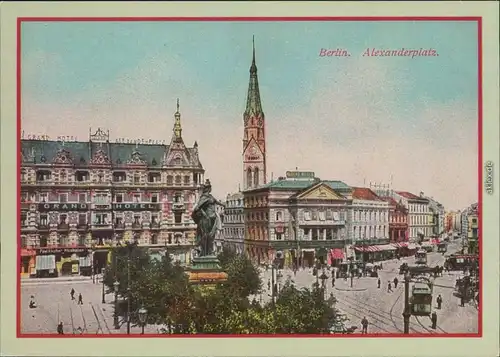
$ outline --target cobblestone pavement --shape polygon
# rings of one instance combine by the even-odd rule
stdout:
[[[126,333],[126,324],[122,323],[119,330],[115,330],[113,324],[114,294],[106,294],[105,299],[106,303],[102,303],[102,283],[93,284],[91,279],[87,280],[76,279],[72,281],[62,280],[56,278],[51,281],[37,281],[33,279],[29,282],[23,281],[21,288],[21,333],[56,334],[57,322],[63,322],[64,334],[78,333],[78,328],[89,334],[107,334]],[[32,310],[28,307],[31,295],[35,296],[36,308]],[[157,328],[153,326],[145,326],[145,333],[157,333]],[[131,326],[131,334],[141,334],[141,328],[137,326]],[[77,305],[78,293],[82,294],[83,305]],[[71,300],[70,293],[72,287],[75,291],[75,300]]]
[[[347,326],[358,326],[358,332],[361,328],[361,321],[365,315],[370,323],[368,333],[403,333],[404,284],[402,284],[403,276],[399,274],[399,267],[404,261],[414,265],[414,256],[398,260],[383,261],[383,268],[380,272],[381,288],[377,288],[377,279],[369,277],[354,278],[352,289],[350,285],[350,279],[336,279],[335,287],[331,287],[331,279],[327,279],[327,297],[332,292],[337,299],[336,308],[348,317]],[[461,272],[448,272],[434,280],[433,301],[433,308],[438,317],[436,330],[431,329],[430,317],[410,317],[410,333],[478,333],[478,311],[476,305],[472,302],[464,307],[460,307],[460,299],[453,295],[455,282]],[[316,280],[310,269],[300,271],[294,276],[293,272],[286,270],[282,272],[283,277],[279,282],[284,282],[287,278],[291,278],[297,287],[310,287]],[[271,276],[271,270],[261,269],[264,292],[254,297],[265,303],[272,299],[266,285]],[[429,266],[443,265],[445,259],[442,254],[433,252],[428,255],[428,262]],[[387,292],[387,282],[392,280],[397,276],[400,282],[396,289],[392,286],[393,292]],[[459,250],[460,246],[456,241],[448,246],[448,254]],[[442,309],[437,311],[436,298],[441,293],[443,300]],[[327,271],[327,275],[331,278],[331,272]]]
[[[114,294],[105,295],[106,303],[102,303],[102,283],[93,284],[91,279],[75,279],[70,281],[56,278],[57,279],[38,279],[22,280],[21,295],[21,333],[56,334],[57,322],[63,322],[65,334],[71,334],[80,327],[85,333],[94,334],[126,333],[126,325],[122,323],[119,330],[113,328]],[[380,273],[382,284],[381,288],[377,289],[377,279],[366,277],[353,279],[353,288],[350,287],[350,280],[336,279],[335,287],[331,287],[331,278],[327,282],[327,296],[333,293],[338,301],[336,307],[350,319],[347,325],[356,325],[359,329],[361,320],[365,315],[370,322],[369,333],[397,333],[403,331],[403,318],[404,286],[399,284],[393,292],[387,292],[387,282],[397,276],[400,281],[404,278],[398,274],[400,264],[405,261],[412,265],[413,257],[399,260],[395,260],[383,262],[383,269]],[[439,293],[443,298],[442,310],[436,310],[438,317],[438,329],[434,330],[430,329],[430,319],[426,317],[411,317],[410,333],[478,333],[478,312],[475,305],[459,306],[460,302],[453,294],[455,281],[460,273],[452,272],[435,279],[434,302]],[[290,271],[285,270],[278,284],[282,285],[287,278],[291,278],[297,287],[310,287],[316,279],[310,270],[301,270],[295,275]],[[258,301],[267,302],[271,299],[266,283],[271,278],[271,270],[260,269],[263,282],[263,293],[255,296]],[[429,265],[443,264],[445,258],[439,253],[429,253]],[[82,292],[83,305],[77,305],[77,300],[71,300],[69,293],[72,287],[76,290],[75,298]],[[31,295],[35,296],[37,308],[29,310],[28,306]],[[158,333],[157,327],[149,325],[145,328],[145,333]],[[140,327],[131,326],[131,334],[141,333]],[[448,247],[450,252],[460,248],[455,244]],[[326,274],[331,277],[331,271]]]

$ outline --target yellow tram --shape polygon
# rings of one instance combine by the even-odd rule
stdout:
[[[428,316],[431,314],[433,297],[432,298],[433,286],[430,281],[421,281],[414,282],[412,289],[412,295],[410,299],[411,311],[412,316]]]
[[[423,249],[419,249],[415,254],[415,263],[418,264],[427,264],[427,252]]]

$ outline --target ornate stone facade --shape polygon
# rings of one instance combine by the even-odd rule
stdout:
[[[244,222],[244,197],[243,193],[239,192],[228,196],[227,196],[225,204],[224,214],[223,243],[226,246],[231,250],[239,254],[244,253],[245,220]]]
[[[246,254],[255,262],[269,264],[280,250],[283,254],[286,266],[312,266],[316,259],[321,260],[326,263],[328,253],[333,249],[339,249],[344,251],[347,240],[347,218],[351,200],[340,192],[345,190],[348,194],[351,188],[339,181],[322,181],[318,179],[290,180],[283,178],[263,186],[250,190],[244,191],[245,217],[245,246]]]
[[[110,143],[109,134],[100,129],[85,142],[64,142],[33,140],[22,140],[21,145],[21,249],[24,256],[22,270],[28,272],[35,256],[50,254],[55,256],[56,263],[67,255],[72,255],[73,266],[80,260],[80,266],[89,265],[81,259],[93,254],[93,265],[100,269],[106,265],[108,248],[124,242],[134,240],[143,246],[166,249],[174,258],[182,263],[189,263],[196,226],[190,216],[204,178],[204,170],[198,156],[198,144],[187,148],[183,141],[178,103],[173,136],[170,145]],[[55,274],[68,273],[63,267],[58,265]],[[75,267],[69,274],[75,274],[83,270]]]

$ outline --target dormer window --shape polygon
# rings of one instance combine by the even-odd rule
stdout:
[[[140,182],[140,175],[138,174],[134,174],[133,179],[134,184],[139,184]]]
[[[148,182],[151,183],[157,183],[161,182],[161,175],[162,174],[154,172],[156,173],[149,173],[148,176]]]
[[[113,175],[113,182],[122,182],[126,181],[126,176],[125,172],[114,172]]]
[[[42,182],[46,181],[50,181],[51,179],[51,172],[47,170],[41,170],[37,172],[36,177],[37,181]]]
[[[168,186],[172,186],[173,184],[173,177],[172,175],[168,175],[167,178],[167,184]]]
[[[182,165],[182,158],[180,157],[176,157],[174,160],[174,165],[178,166]]]
[[[75,176],[77,182],[85,182],[89,180],[89,172],[87,171],[76,171]]]

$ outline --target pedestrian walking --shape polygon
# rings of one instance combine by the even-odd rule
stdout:
[[[388,288],[387,292],[392,292],[392,288],[391,283],[392,282],[388,281]]]
[[[271,288],[271,283],[270,279],[268,279],[267,286],[268,290],[272,289]]]
[[[332,272],[332,287],[335,287],[335,276]]]
[[[440,293],[439,296],[437,298],[437,308],[440,309],[441,309],[442,301],[442,297]]]
[[[431,316],[432,328],[432,329],[436,329],[437,327],[437,315],[435,311],[434,311]]]
[[[78,298],[78,302],[77,304],[83,305],[82,295],[80,292]]]
[[[379,289],[381,285],[381,281],[379,277],[377,283],[378,287]]]
[[[460,304],[461,307],[464,307],[465,305],[465,297],[462,295],[460,298],[461,303]]]
[[[393,281],[394,283],[394,287],[396,290],[399,281],[398,280],[396,276]]]
[[[70,292],[71,300],[75,300],[74,293],[75,295],[75,291],[73,287]]]
[[[60,322],[57,327],[57,330],[58,334],[62,335],[63,333],[64,335],[63,328],[63,324],[64,323]]]
[[[362,326],[362,334],[367,334],[368,322],[365,315],[365,318],[364,316],[361,322]]]

